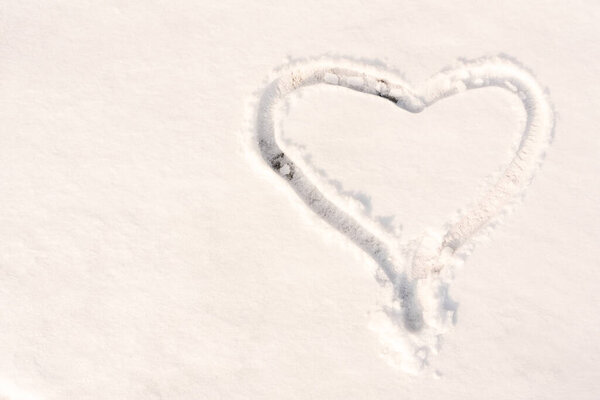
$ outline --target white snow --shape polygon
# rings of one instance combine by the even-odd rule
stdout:
[[[173,1],[49,2],[30,0],[0,4],[0,205],[0,399],[339,399],[598,398],[600,394],[600,170],[599,101],[599,3],[588,2],[373,1],[239,2]],[[269,141],[260,153],[259,137]]]

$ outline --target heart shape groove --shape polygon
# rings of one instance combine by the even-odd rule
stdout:
[[[415,292],[423,280],[435,278],[447,266],[453,263],[457,255],[477,234],[494,222],[511,201],[523,193],[530,182],[553,136],[554,122],[553,110],[544,90],[530,72],[508,57],[496,56],[465,62],[434,75],[421,86],[414,88],[393,73],[348,60],[322,60],[289,66],[270,81],[260,96],[254,129],[260,154],[269,167],[285,180],[314,212],[346,236],[375,260],[394,287],[396,295],[402,305],[405,326],[412,331],[419,331],[423,325],[423,309]],[[344,210],[311,179],[279,146],[276,133],[277,108],[288,95],[304,87],[322,84],[338,86],[383,98],[412,113],[418,113],[439,100],[470,90],[491,87],[504,88],[519,97],[526,112],[526,123],[516,153],[502,174],[470,211],[448,225],[436,243],[419,244],[403,257],[398,257],[397,245],[362,222],[360,217]],[[400,264],[409,266],[401,271]]]

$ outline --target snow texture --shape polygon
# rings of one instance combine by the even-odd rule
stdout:
[[[600,399],[600,170],[599,1],[355,0],[261,0],[257,1],[155,0],[4,0],[0,2],[0,400],[201,399],[380,400],[547,399]]]

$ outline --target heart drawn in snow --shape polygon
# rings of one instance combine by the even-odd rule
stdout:
[[[491,57],[463,63],[455,67],[443,70],[418,87],[413,87],[392,73],[354,62],[343,60],[324,60],[294,65],[281,72],[263,91],[259,100],[255,124],[255,137],[260,154],[270,168],[283,178],[313,211],[371,256],[378,264],[393,286],[403,327],[414,338],[422,337],[413,344],[414,353],[437,351],[437,346],[426,337],[439,337],[443,311],[447,302],[440,293],[446,292],[442,273],[457,261],[457,256],[472,240],[475,235],[495,220],[511,201],[524,192],[542,159],[544,152],[552,137],[554,122],[553,110],[543,89],[527,70],[506,57]],[[490,87],[500,87],[513,93],[521,99],[527,117],[520,143],[512,160],[496,182],[470,210],[448,226],[438,238],[429,237],[408,250],[376,230],[357,213],[342,208],[333,196],[326,194],[279,146],[276,133],[277,107],[286,96],[301,88],[319,84],[340,86],[391,101],[406,111],[418,113],[437,101],[469,90]],[[427,355],[419,356],[423,365],[426,361]]]

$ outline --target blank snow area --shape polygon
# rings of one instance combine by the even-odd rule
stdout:
[[[458,209],[470,206],[483,195],[483,190],[490,185],[513,156],[525,126],[525,112],[519,99],[510,92],[496,88],[488,88],[472,91],[440,101],[417,114],[410,113],[382,99],[341,88],[321,87],[302,89],[302,94],[293,99],[288,114],[282,117],[282,144],[289,155],[313,170],[323,183],[333,186],[342,194],[356,198],[367,215],[379,220],[388,228],[402,227],[404,241],[418,235],[428,228],[441,227]]]

